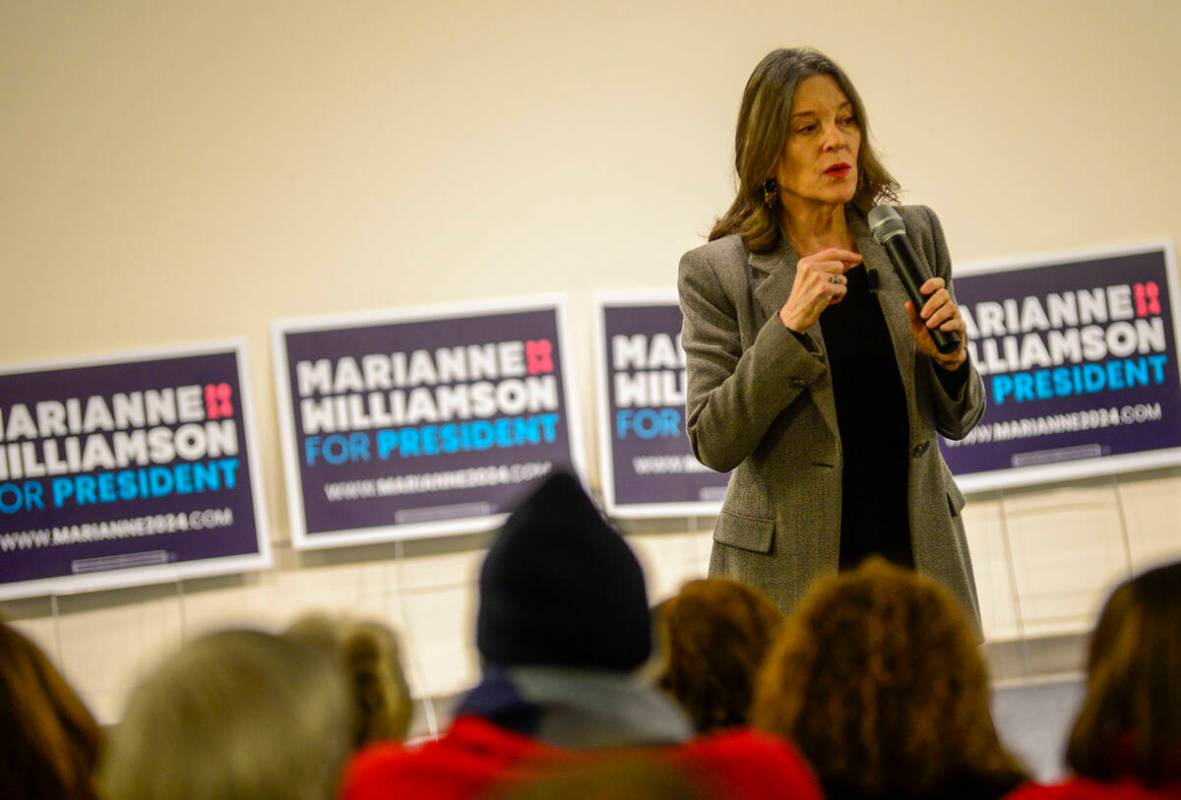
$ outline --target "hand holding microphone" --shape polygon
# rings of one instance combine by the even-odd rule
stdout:
[[[965,323],[942,278],[930,277],[922,261],[906,236],[904,222],[894,208],[887,206],[875,206],[868,214],[872,236],[886,251],[910,298],[905,306],[911,322],[911,332],[920,351],[936,360],[944,369],[953,370],[959,367],[967,357],[964,342]]]

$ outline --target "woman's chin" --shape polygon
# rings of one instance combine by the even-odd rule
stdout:
[[[847,187],[840,187],[837,193],[839,199],[836,201],[842,204],[846,204],[852,201],[856,194],[856,184],[854,183]]]
[[[826,187],[816,193],[816,199],[821,202],[833,205],[845,205],[852,201],[856,193],[856,184],[850,181],[848,185],[834,185]]]

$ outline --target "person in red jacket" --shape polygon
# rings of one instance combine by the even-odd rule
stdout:
[[[1181,562],[1151,569],[1117,588],[1105,605],[1091,640],[1088,661],[1087,691],[1067,744],[1066,759],[1075,776],[1056,786],[1028,786],[1009,796],[1014,800],[1181,800]]]
[[[484,560],[480,573],[476,644],[484,663],[484,678],[461,702],[452,725],[440,739],[415,747],[381,743],[359,753],[346,770],[342,790],[343,800],[373,800],[397,797],[476,798],[499,784],[517,782],[573,760],[637,753],[682,764],[731,798],[820,798],[820,793],[808,767],[786,742],[744,729],[692,742],[693,728],[683,711],[641,676],[652,652],[652,635],[643,572],[627,544],[606,522],[573,476],[559,473],[546,480],[509,518]]]

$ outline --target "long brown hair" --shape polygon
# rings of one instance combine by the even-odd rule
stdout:
[[[852,572],[842,572],[818,582],[788,621],[759,675],[752,714],[754,727],[791,738],[814,767],[823,784],[873,796],[887,793],[920,796],[962,776],[973,775],[1014,786],[1027,777],[1021,767],[1001,746],[989,712],[986,668],[977,652],[975,632],[952,594],[933,580],[874,557]]]
[[[1150,786],[1181,781],[1181,577],[1181,562],[1153,569],[1121,585],[1107,601],[1093,635],[1088,658],[1087,692],[1069,739],[1066,759],[1076,773],[1106,782],[1131,776]]]
[[[801,81],[815,75],[829,75],[836,81],[853,106],[856,120],[863,134],[858,156],[858,184],[852,203],[866,214],[879,200],[896,200],[899,185],[879,160],[870,142],[868,116],[857,90],[842,69],[828,57],[810,47],[772,50],[755,68],[747,82],[738,116],[735,141],[735,165],[739,183],[737,195],[729,209],[715,224],[709,236],[710,241],[732,234],[738,234],[750,252],[769,252],[781,243],[780,216],[782,209],[775,191],[771,205],[763,202],[768,181],[773,184],[777,165],[790,133],[789,119],[796,92]]]
[[[0,620],[0,743],[0,786],[9,786],[10,796],[70,800],[92,800],[97,797],[94,776],[101,736],[100,728],[86,707],[45,655],[35,644],[8,624]]]

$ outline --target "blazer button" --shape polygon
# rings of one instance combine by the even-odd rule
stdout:
[[[913,457],[917,458],[923,455],[929,447],[929,441],[925,441],[914,446],[912,451]]]
[[[791,384],[798,387],[802,387],[806,385],[806,383],[804,379],[797,377],[793,377],[789,379]]]

